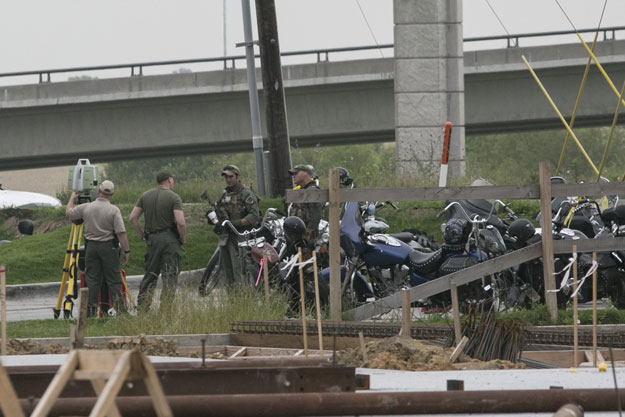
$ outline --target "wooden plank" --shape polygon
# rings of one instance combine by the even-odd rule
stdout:
[[[156,372],[149,358],[137,351],[141,357],[142,363],[146,376],[144,382],[152,400],[158,417],[173,417],[173,413],[166,399],[163,389]]]
[[[457,289],[457,285],[455,283],[451,283],[450,286],[452,305],[455,340],[457,344],[461,342],[461,333],[460,314],[459,310],[460,310],[458,299]]]
[[[457,345],[452,354],[450,357],[450,363],[454,363],[462,352],[465,346],[468,342],[469,340],[467,336],[464,336]]]
[[[603,356],[600,351],[597,351],[597,353],[596,358],[593,354],[593,350],[583,350],[584,354],[586,361],[586,362],[590,362],[593,363],[593,366],[596,367],[598,363],[605,362],[605,360]]]
[[[540,199],[539,185],[511,185],[509,186],[480,186],[446,187],[396,188],[369,188],[345,189],[341,191],[340,202],[377,200],[384,201],[422,201],[426,200],[435,201],[466,199]],[[610,183],[558,184],[551,185],[551,197],[563,197],[575,195],[583,195],[592,196],[625,194],[625,182],[614,182]],[[286,190],[286,203],[298,202],[320,202],[324,203],[329,201],[329,190]]]
[[[87,305],[88,303],[88,288],[80,288],[79,293],[80,307],[78,313],[77,323],[73,343],[73,349],[80,349],[84,347],[84,342],[86,330]]]
[[[0,333],[1,342],[0,349],[0,353],[3,355],[7,355],[7,342],[6,319],[6,270],[5,265],[0,265],[0,318],[1,322],[0,324],[1,328]]]
[[[410,291],[406,289],[401,291],[402,299],[402,322],[399,335],[405,338],[411,338],[411,316],[410,295]]]
[[[71,377],[78,364],[78,351],[71,351],[65,362],[59,369],[35,408],[30,417],[44,417],[48,415],[58,397]]]
[[[485,276],[528,261],[541,256],[542,244],[539,242],[527,247],[478,264],[468,268],[411,288],[411,303],[420,300],[450,289],[450,283],[454,283],[457,285],[465,284]],[[401,306],[401,294],[398,292],[386,297],[360,306],[345,313],[345,316],[351,320],[360,321],[385,313]]]
[[[569,240],[559,240],[553,241],[553,252],[556,254],[562,254],[571,253],[573,245],[577,246],[578,253],[604,252],[608,251],[621,250],[625,249],[625,237],[615,237],[617,238],[601,239],[591,239]]]
[[[0,410],[2,411],[2,415],[10,417],[24,417],[24,413],[19,401],[17,395],[9,377],[4,368],[0,363]]]
[[[234,358],[242,356],[246,356],[247,351],[247,347],[243,347],[239,349],[236,352],[230,356],[230,358]]]
[[[96,396],[100,396],[104,388],[106,383],[106,379],[92,379],[91,382],[93,388]],[[116,404],[113,402],[108,414],[108,417],[121,417],[121,413],[119,411]]]
[[[542,243],[543,274],[546,305],[549,313],[551,322],[554,323],[557,321],[557,299],[554,291],[555,287],[555,281],[553,259],[554,259],[552,234],[551,189],[549,166],[547,162],[540,162],[539,167],[540,201],[541,211]]]
[[[330,183],[330,188],[329,227],[330,238],[329,242],[330,284],[330,319],[334,321],[340,321],[342,310],[342,294],[340,274],[340,221],[339,216],[340,208],[339,200],[342,192],[340,192],[339,173],[337,169],[333,169],[329,171]]]
[[[124,383],[130,371],[131,366],[130,357],[133,352],[131,351],[125,351],[117,363],[111,374],[110,378],[104,387],[96,402],[92,411],[89,417],[102,417],[108,413],[114,403],[115,398]]]
[[[363,356],[363,360],[364,362],[368,362],[368,354],[367,356],[366,346],[364,338],[363,332],[359,332],[359,339],[361,351]]]

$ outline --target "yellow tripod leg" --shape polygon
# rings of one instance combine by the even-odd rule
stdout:
[[[76,298],[74,290],[76,279],[76,275],[78,271],[79,249],[81,244],[83,228],[83,224],[76,226],[72,239],[71,258],[69,268],[68,267],[69,278],[63,311],[64,311],[64,318],[69,318],[72,316],[73,304],[73,299]]]
[[[59,317],[61,309],[64,296],[66,290],[67,282],[71,260],[71,255],[72,247],[76,225],[72,223],[70,231],[70,234],[68,238],[68,242],[63,266],[63,272],[59,292],[57,300],[54,311],[54,317],[55,319]]]
[[[131,306],[133,309],[136,308],[136,305],[133,299],[130,291],[128,287],[126,282],[126,278],[124,273],[121,273],[123,288],[124,286],[125,293],[128,298],[128,301]]]

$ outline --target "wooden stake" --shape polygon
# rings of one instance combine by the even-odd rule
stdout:
[[[593,347],[593,367],[597,367],[597,271],[595,270],[592,277],[592,315],[593,325],[592,329]],[[592,256],[593,262],[596,262],[596,252],[593,252]]]
[[[81,288],[79,294],[80,306],[74,338],[72,341],[73,349],[79,349],[84,346],[84,342],[86,330],[86,322],[88,302],[88,288]]]
[[[558,314],[556,293],[549,290],[555,290],[555,281],[553,259],[552,219],[551,204],[551,186],[550,179],[549,164],[542,161],[539,165],[539,182],[541,210],[542,244],[543,274],[545,293],[545,298],[551,322],[556,323]]]
[[[263,272],[264,282],[265,302],[268,304],[270,300],[269,279],[269,268],[268,261],[267,252],[263,252]]]
[[[457,287],[455,283],[450,283],[451,298],[452,304],[453,315],[454,327],[455,338],[456,344],[460,343],[461,339],[461,329],[459,313],[460,308],[458,300]]]
[[[339,179],[339,173],[337,169],[332,169],[329,173],[329,229],[330,237],[329,241],[330,285],[330,318],[334,321],[340,321],[342,313],[342,306],[341,302],[342,298],[340,271],[340,226],[339,213],[340,209],[339,192],[340,188]]]
[[[467,336],[463,336],[459,343],[458,343],[451,356],[450,357],[450,363],[454,363],[462,352],[469,339],[468,338]]]
[[[359,333],[359,337],[360,345],[363,357],[363,360],[365,363],[368,362],[368,356],[366,351],[366,347],[363,333],[361,330]]]
[[[401,290],[402,300],[402,323],[399,335],[404,338],[411,338],[411,317],[410,294],[410,290],[406,289]]]
[[[7,344],[6,321],[6,270],[5,265],[0,265],[0,298],[1,332],[1,355],[7,355]]]
[[[23,411],[16,393],[9,377],[2,365],[0,363],[0,394],[0,410],[2,411],[2,415],[10,417],[24,417]]]
[[[578,299],[577,294],[573,298],[573,334],[574,348],[573,363],[573,367],[577,367],[578,363],[578,304]],[[573,292],[577,291],[577,258],[573,263],[572,267],[573,269]],[[572,249],[572,254],[575,259],[577,255],[577,247],[574,245]]]
[[[304,352],[306,357],[308,356],[307,343],[306,317],[305,298],[305,293],[303,272],[303,268],[300,264],[299,269],[300,296],[301,306],[301,312],[302,326],[303,336]],[[302,261],[302,252],[301,248],[298,248],[298,261],[301,265]]]
[[[318,276],[316,254],[313,258],[314,283],[315,287],[315,292],[316,314],[317,318],[318,338],[320,356],[323,356],[324,352],[323,345],[322,324],[321,319],[321,308],[319,292]]]

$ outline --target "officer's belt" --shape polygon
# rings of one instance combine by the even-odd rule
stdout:
[[[162,233],[167,231],[171,231],[173,229],[169,228],[165,228],[165,229],[152,230],[148,231],[147,232],[148,235],[152,235]]]

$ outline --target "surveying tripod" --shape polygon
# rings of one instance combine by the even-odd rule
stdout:
[[[72,223],[66,251],[60,288],[54,313],[54,319],[60,318],[61,307],[63,307],[63,317],[67,319],[72,317],[72,312],[75,298],[77,298],[77,285],[76,281],[78,274],[78,264],[80,253],[79,251],[81,244],[83,232],[83,222],[80,220]],[[67,288],[67,295],[64,296]],[[66,300],[63,302],[63,298]]]

